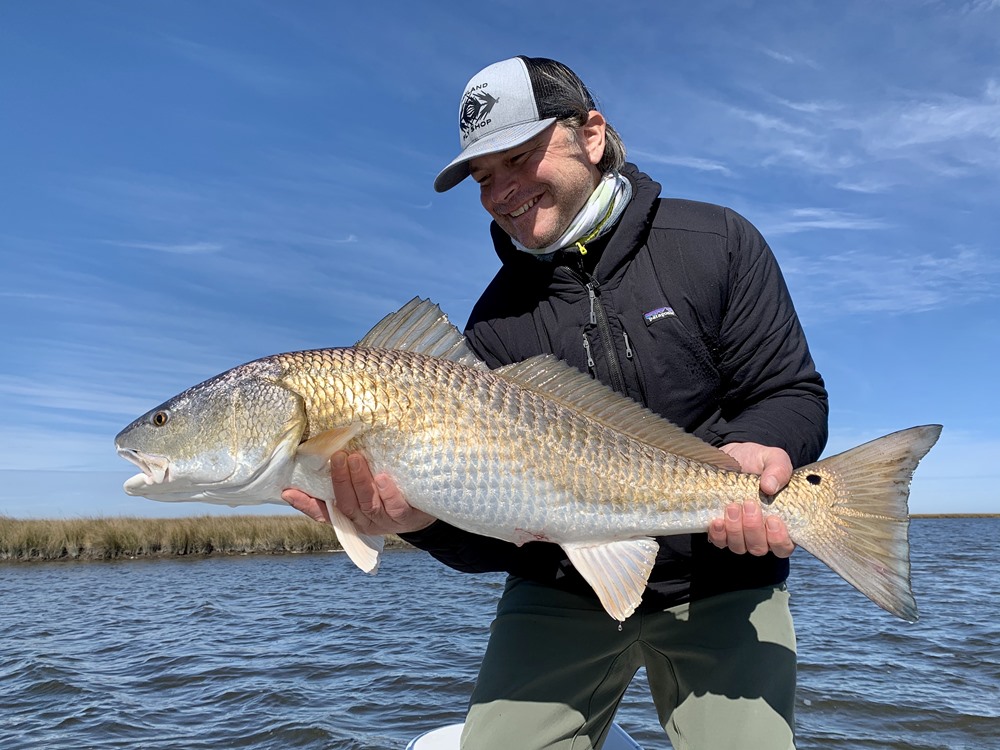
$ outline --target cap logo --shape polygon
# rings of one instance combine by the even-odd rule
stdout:
[[[482,84],[471,89],[467,92],[461,108],[460,123],[460,128],[463,139],[468,139],[475,130],[489,126],[492,121],[488,116],[499,100],[495,98],[484,90],[489,84]]]

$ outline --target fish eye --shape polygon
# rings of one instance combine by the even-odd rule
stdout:
[[[169,413],[163,409],[154,413],[151,418],[152,425],[159,427],[166,425],[169,419]]]

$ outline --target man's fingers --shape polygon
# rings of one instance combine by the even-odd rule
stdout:
[[[775,460],[766,464],[759,482],[760,490],[764,495],[772,496],[789,483],[792,472],[791,463],[785,460],[786,456],[783,452],[780,454],[776,454]]]
[[[734,503],[727,506],[725,514],[726,544],[730,550],[738,554],[744,554],[747,550],[746,543],[743,532],[742,507],[739,503]]]
[[[755,443],[732,443],[722,446],[722,450],[737,460],[740,464],[744,472],[760,475],[760,490],[763,494],[772,496],[788,484],[793,471],[790,457],[784,450],[776,447],[770,447]]]
[[[718,518],[713,520],[710,524],[708,532],[709,539],[711,543],[720,548],[725,548],[727,545],[726,526],[723,518]]]
[[[283,491],[281,496],[283,500],[297,510],[303,513],[316,521],[323,523],[329,523],[329,514],[324,502],[317,500],[301,490],[294,488],[290,488]]]
[[[769,550],[767,537],[760,505],[755,502],[745,502],[742,506],[742,534],[746,551],[753,555],[758,556],[766,554]]]
[[[411,506],[407,503],[397,485],[384,472],[373,479],[375,489],[380,499],[382,509],[387,516],[394,521],[398,522],[404,519],[412,510]]]
[[[727,548],[738,554],[749,553],[758,556],[771,552],[780,557],[787,557],[792,554],[795,546],[788,536],[786,527],[779,517],[771,516],[765,518],[759,503],[748,501],[727,506],[724,519],[716,519],[709,526],[709,540],[718,547]],[[729,443],[721,449],[737,460],[745,473],[759,474],[759,492],[765,496],[774,496],[789,483],[793,470],[790,457],[783,449],[752,443]]]
[[[788,534],[786,526],[781,519],[775,516],[769,516],[765,521],[765,526],[769,548],[778,558],[787,558],[793,553],[795,546]]]
[[[387,474],[381,473],[374,478],[366,459],[360,454],[349,454],[340,451],[331,457],[330,470],[337,509],[353,523],[360,533],[375,534],[401,533],[418,531],[431,525],[435,520],[432,516],[409,505],[395,482]],[[296,488],[288,488],[282,494],[282,498],[293,507],[318,521],[329,523],[329,514],[325,503]]]
[[[782,558],[790,556],[795,548],[781,519],[774,515],[765,517],[759,504],[748,501],[744,503],[734,503],[726,506],[724,518],[715,519],[709,524],[708,534],[710,542],[720,548],[727,548],[738,554],[748,553],[757,556],[765,555],[769,551]]]
[[[355,512],[358,506],[358,501],[348,464],[348,458],[345,452],[339,451],[334,453],[330,460],[331,474],[335,499],[335,503],[339,510],[349,516]]]
[[[370,517],[378,513],[382,510],[379,496],[376,490],[373,477],[367,461],[359,454],[354,453],[349,455],[347,459],[350,475],[350,479],[357,502],[358,507],[364,515]]]

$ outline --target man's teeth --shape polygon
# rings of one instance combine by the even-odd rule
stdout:
[[[509,213],[512,218],[517,218],[528,210],[537,203],[539,199],[536,197],[531,200],[519,208]]]

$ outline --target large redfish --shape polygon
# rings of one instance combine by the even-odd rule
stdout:
[[[654,536],[703,532],[728,502],[762,500],[764,513],[782,517],[794,542],[818,557],[881,607],[907,620],[917,619],[917,610],[909,583],[908,496],[911,474],[941,432],[937,424],[905,430],[796,470],[789,485],[773,497],[760,497],[757,476],[741,473],[736,460],[549,355],[492,371],[476,358],[436,304],[416,299],[387,317],[353,347],[278,354],[243,364],[189,389],[137,419],[116,437],[117,452],[143,470],[124,484],[126,493],[167,501],[199,501],[237,505],[280,501],[281,491],[294,486],[326,501],[338,538],[353,561],[368,573],[377,569],[383,538],[361,535],[334,504],[327,461],[340,448],[364,452],[373,470],[389,473],[412,505],[461,529],[522,544],[540,539],[559,544],[614,618],[624,621],[638,606],[658,550]]]

